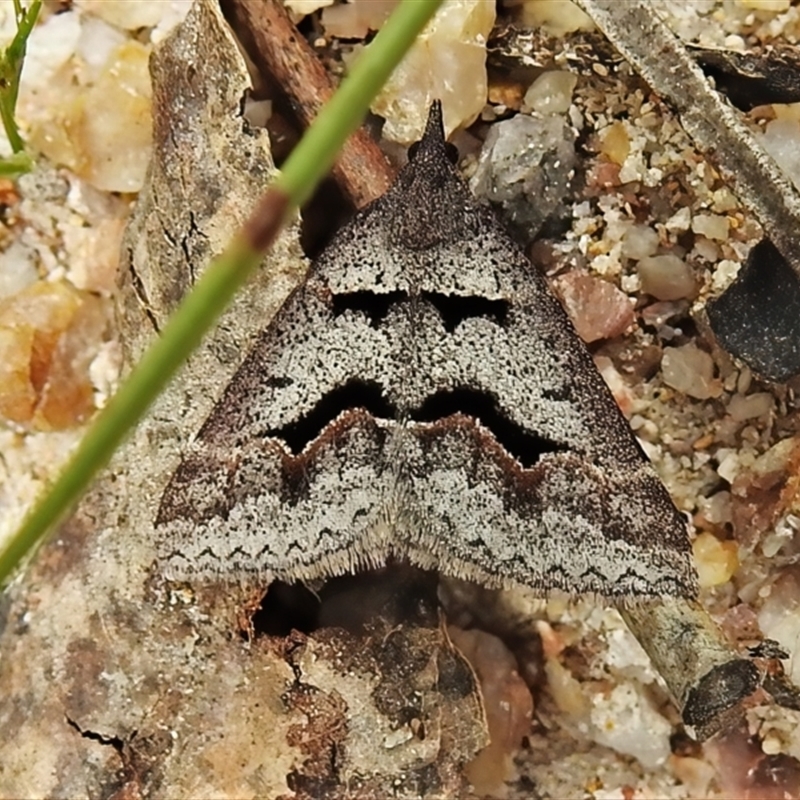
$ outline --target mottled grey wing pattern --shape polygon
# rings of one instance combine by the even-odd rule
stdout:
[[[391,554],[491,585],[521,584],[542,590],[554,588],[612,596],[694,595],[696,586],[685,523],[652,470],[560,305],[487,209],[474,201],[448,159],[436,105],[425,135],[392,188],[340,232],[262,335],[208,418],[164,492],[157,520],[160,553],[172,576],[261,574],[267,578],[310,579],[384,562]]]

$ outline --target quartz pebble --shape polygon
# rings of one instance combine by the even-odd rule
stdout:
[[[726,583],[732,576],[738,567],[738,544],[733,541],[721,541],[710,532],[703,532],[696,537],[692,545],[693,553],[698,575],[699,584],[701,588],[708,588]]]
[[[592,30],[594,25],[590,17],[570,0],[523,0],[522,6],[523,12],[523,22],[525,26],[533,29],[542,28],[551,36],[560,37],[568,33],[579,30]]]
[[[654,769],[665,762],[670,753],[669,740],[672,730],[670,723],[657,711],[641,689],[635,684],[619,684],[609,693],[599,693],[594,696],[590,717],[591,723],[589,734],[593,740],[620,753],[634,757],[647,769]]]
[[[779,13],[787,11],[791,5],[791,0],[738,0],[739,4],[743,7],[761,11]]]
[[[778,578],[770,585],[770,591],[758,613],[758,620],[761,630],[766,638],[773,639],[791,652],[795,651],[797,644],[800,639],[800,569],[796,566],[790,566],[778,573]],[[800,659],[794,658],[788,662],[788,675],[795,684],[800,683]]]
[[[64,164],[96,188],[107,191],[132,193],[142,188],[151,150],[151,91],[148,65],[149,48],[135,41],[129,41],[115,49],[94,84],[85,89],[75,87],[68,82],[63,85],[63,101],[44,118],[35,121],[30,136],[32,144],[55,162]]]
[[[637,265],[637,271],[641,280],[642,290],[646,293],[664,301],[676,300],[690,296],[696,291],[696,284],[691,268],[681,259],[673,254],[665,254],[642,258]]]
[[[630,152],[630,139],[624,124],[619,121],[615,121],[602,133],[600,152],[604,155],[612,162],[620,166],[624,164]]]
[[[563,117],[553,115],[534,117],[520,114],[510,119],[501,121],[492,126],[482,149],[476,170],[470,182],[471,189],[475,195],[502,206],[506,221],[518,228],[524,237],[532,240],[544,221],[558,208],[567,190],[572,170],[577,162],[574,145],[575,131],[566,124]]]
[[[284,0],[284,5],[292,12],[298,15],[303,16],[310,14],[321,8],[332,5],[333,0]]]
[[[448,630],[451,640],[472,665],[479,679],[491,744],[478,753],[465,769],[470,782],[480,795],[492,794],[502,787],[513,772],[512,756],[518,749],[523,737],[529,733],[533,714],[533,697],[518,671],[516,659],[499,638],[478,629],[463,630],[451,625]]]
[[[564,114],[568,111],[572,101],[572,94],[577,83],[577,74],[565,71],[547,71],[538,77],[531,85],[526,92],[523,99],[522,110],[526,112],[534,112],[542,114]]]
[[[150,157],[151,145],[151,90],[148,65],[149,49],[133,41],[116,49],[98,80],[86,95],[81,116],[81,148],[86,164],[75,172],[97,188],[107,191],[134,192],[141,189]],[[114,107],[114,114],[107,114],[108,107]]]
[[[785,118],[778,118],[768,123],[760,141],[766,151],[770,153],[783,171],[796,187],[800,188],[800,148],[797,143],[800,139],[800,120]]]
[[[0,298],[6,297],[15,294],[36,281],[39,276],[34,261],[34,253],[18,241],[14,241],[0,253]]]
[[[553,283],[553,289],[561,300],[580,337],[588,343],[621,335],[634,320],[634,311],[628,296],[606,280],[574,270],[557,278]]]
[[[131,31],[154,26],[162,19],[166,3],[162,0],[138,0],[134,3],[129,0],[75,0],[75,5],[83,11],[93,14],[108,23],[122,29]]]
[[[711,214],[697,214],[692,218],[691,228],[693,232],[711,239],[723,241],[728,240],[730,223],[727,217]]]
[[[692,343],[677,347],[668,347],[664,349],[661,363],[662,375],[665,384],[691,397],[698,399],[706,399],[719,396],[721,389],[719,381],[714,379],[714,363],[712,357]]]
[[[327,34],[341,38],[362,39],[366,37],[369,31],[379,29],[397,4],[397,0],[353,0],[347,3],[332,5],[326,0],[299,0],[303,2],[311,1],[316,5],[325,5],[322,14],[322,24]]]
[[[69,266],[67,275],[71,283],[78,288],[107,295],[112,293],[115,287],[125,221],[119,218],[103,219],[96,227],[70,226],[64,228],[64,240]]]
[[[683,207],[669,217],[665,223],[665,227],[668,232],[679,233],[690,229],[692,217],[691,210],[687,207]]]
[[[430,104],[436,98],[442,101],[445,128],[448,135],[458,128],[467,126],[476,119],[485,105],[487,94],[486,43],[495,20],[495,4],[484,0],[453,0],[442,5],[415,42],[371,106],[372,112],[384,118],[383,137],[392,141],[409,144],[419,139],[424,129]]]
[[[91,294],[79,292],[65,283],[39,281],[17,294],[0,302],[0,417],[40,430],[63,429],[82,422],[94,408],[94,390],[89,375],[89,367],[107,323],[105,307],[101,299]]]
[[[634,224],[629,227],[623,236],[621,253],[625,257],[635,260],[639,260],[645,258],[654,254],[658,248],[659,244],[659,237],[657,232],[648,225]]]
[[[749,395],[738,394],[734,395],[728,403],[727,410],[731,417],[737,421],[743,421],[756,418],[763,416],[771,411],[774,405],[774,398],[769,392],[757,392]]]

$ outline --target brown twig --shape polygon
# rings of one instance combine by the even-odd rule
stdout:
[[[271,75],[287,97],[295,113],[305,126],[309,125],[334,91],[331,80],[313,50],[293,24],[280,0],[227,0],[223,4],[226,15],[251,42],[248,53],[259,70]],[[364,130],[360,129],[345,144],[333,169],[334,178],[356,207],[360,208],[386,191],[393,180],[394,172],[377,145]]]

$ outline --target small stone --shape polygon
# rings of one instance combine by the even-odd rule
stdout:
[[[35,282],[38,278],[38,273],[34,261],[34,252],[18,241],[14,241],[0,253],[0,298],[14,295]]]
[[[127,0],[76,0],[75,5],[79,8],[102,19],[106,22],[124,30],[134,31],[142,28],[153,27],[158,24],[164,14],[166,3],[162,0],[138,0],[134,2]]]
[[[328,35],[344,38],[355,39],[364,39],[370,30],[379,30],[397,3],[397,0],[358,0],[344,4],[332,5],[327,1],[320,3],[320,0],[309,0],[313,3],[326,6],[322,12],[322,25]]]
[[[524,26],[535,29],[542,28],[551,36],[557,38],[578,30],[594,30],[594,24],[589,16],[569,0],[524,0],[522,8]]]
[[[725,216],[710,214],[696,214],[692,220],[691,227],[693,232],[718,241],[726,241],[729,237],[730,222]]]
[[[559,711],[576,720],[583,720],[587,717],[589,709],[588,702],[581,689],[581,685],[564,665],[556,658],[548,658],[545,663],[545,674],[547,679],[549,692]]]
[[[481,152],[476,170],[470,182],[474,194],[501,206],[505,220],[518,228],[523,238],[533,239],[543,223],[560,206],[567,191],[572,171],[577,163],[574,145],[575,131],[559,116],[532,117],[522,114],[492,125]]]
[[[332,5],[333,0],[283,0],[285,6],[294,13],[300,16],[305,16],[314,12],[321,8]]]
[[[151,91],[148,65],[149,49],[134,39],[116,48],[94,84],[87,89],[74,86],[60,74],[63,87],[51,87],[52,92],[59,91],[63,98],[59,103],[54,99],[50,114],[32,124],[30,142],[52,160],[70,167],[77,175],[101,190],[130,193],[138,191],[142,187],[151,151]]]
[[[691,223],[691,210],[687,207],[683,207],[673,214],[665,223],[665,227],[667,231],[675,233],[683,232],[689,230]]]
[[[622,166],[630,153],[630,140],[624,124],[620,121],[616,121],[606,129],[602,135],[600,152],[604,155],[612,162],[618,165]]]
[[[719,249],[716,243],[712,240],[702,235],[698,235],[695,239],[694,245],[690,255],[695,260],[701,259],[711,264],[717,263],[719,259]]]
[[[797,119],[779,118],[768,123],[763,134],[760,138],[763,146],[773,157],[787,177],[793,182],[796,187],[800,188],[800,149],[797,144],[800,139],[800,123]]]
[[[563,71],[548,71],[539,76],[531,85],[526,92],[523,99],[522,109],[527,112],[531,111],[542,114],[566,114],[572,102],[572,94],[577,83],[577,75],[571,72]]]
[[[649,226],[640,224],[634,224],[629,227],[623,236],[621,252],[624,257],[635,260],[639,260],[652,255],[657,251],[659,244],[659,236],[657,232]]]
[[[637,271],[640,277],[643,291],[657,299],[666,301],[682,299],[691,296],[696,291],[696,283],[691,269],[684,261],[673,254],[643,257],[637,264]]]
[[[669,739],[672,729],[670,723],[658,712],[644,692],[634,684],[619,684],[609,693],[597,693],[594,697],[590,717],[592,725],[589,734],[593,740],[620,753],[634,757],[647,769],[654,769],[665,762],[670,754]]]
[[[703,532],[696,537],[692,545],[694,559],[698,574],[700,588],[708,588],[729,582],[739,565],[737,543],[733,541],[721,541],[710,532]]]
[[[387,120],[381,133],[389,140],[406,144],[419,140],[424,129],[430,105],[435,98],[442,101],[445,128],[448,135],[458,128],[465,127],[478,117],[486,102],[487,92],[486,57],[486,43],[495,21],[495,4],[484,0],[452,0],[441,6],[415,42],[371,106],[371,111]]]
[[[90,294],[78,292],[65,283],[39,281],[21,292],[0,302],[0,417],[41,430],[62,429],[82,422],[94,408],[94,388],[89,377],[89,366],[107,323],[105,307],[100,299]]]
[[[558,277],[553,283],[553,289],[561,300],[580,337],[588,343],[621,335],[634,321],[634,311],[628,296],[608,281],[575,270]]]
[[[717,263],[716,268],[712,276],[712,290],[717,293],[721,293],[725,289],[735,280],[742,266],[741,262],[725,259]]]
[[[758,622],[765,638],[774,639],[790,652],[794,652],[800,637],[800,571],[795,564],[779,570],[771,585],[771,589],[758,613]],[[796,683],[800,680],[800,659],[792,658],[787,662],[787,672],[790,679]]]
[[[732,397],[728,404],[727,411],[733,419],[739,422],[764,416],[770,413],[774,406],[774,398],[770,393],[764,392],[758,392],[749,395],[737,394]]]
[[[698,503],[703,522],[709,525],[722,525],[731,522],[731,493],[726,490],[721,490],[708,497],[702,497],[698,498]]]
[[[480,682],[490,742],[465,768],[469,780],[480,796],[492,795],[503,786],[513,772],[512,756],[517,751],[524,736],[529,733],[533,714],[533,697],[519,673],[516,659],[499,638],[478,629],[464,630],[451,625],[447,630],[452,641],[474,668]]]
[[[714,363],[712,357],[694,344],[690,343],[679,347],[668,347],[664,349],[661,363],[663,382],[669,386],[691,397],[698,399],[706,399],[719,396],[721,389],[719,381],[714,378]]]
[[[780,13],[787,11],[791,5],[791,0],[739,0],[739,4],[743,7],[761,11]]]
[[[68,226],[64,229],[64,241],[69,267],[67,275],[71,283],[78,288],[97,293],[108,295],[114,290],[125,222],[120,218],[104,219],[96,227]]]
[[[148,65],[150,49],[132,40],[116,50],[98,80],[85,97],[80,129],[81,147],[86,160],[85,167],[75,171],[94,186],[105,191],[136,192],[142,187],[151,152],[151,90]]]
[[[724,480],[732,484],[737,478],[742,469],[742,464],[736,451],[721,448],[717,453],[717,458],[719,462],[717,469],[717,474]]]

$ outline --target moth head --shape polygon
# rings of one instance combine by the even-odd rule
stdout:
[[[429,114],[424,133],[422,139],[410,145],[408,152],[408,161],[414,161],[419,157],[424,160],[431,158],[434,153],[440,158],[442,148],[447,159],[453,166],[457,163],[459,155],[458,150],[454,145],[446,141],[443,117],[442,105],[440,100],[434,100],[429,110]]]
[[[457,149],[445,141],[441,102],[437,100],[432,104],[423,137],[409,149],[409,162],[400,172],[392,189],[385,199],[389,208],[390,238],[407,250],[416,251],[427,250],[442,244],[448,244],[470,237],[473,212],[477,205],[454,167],[458,157]]]

